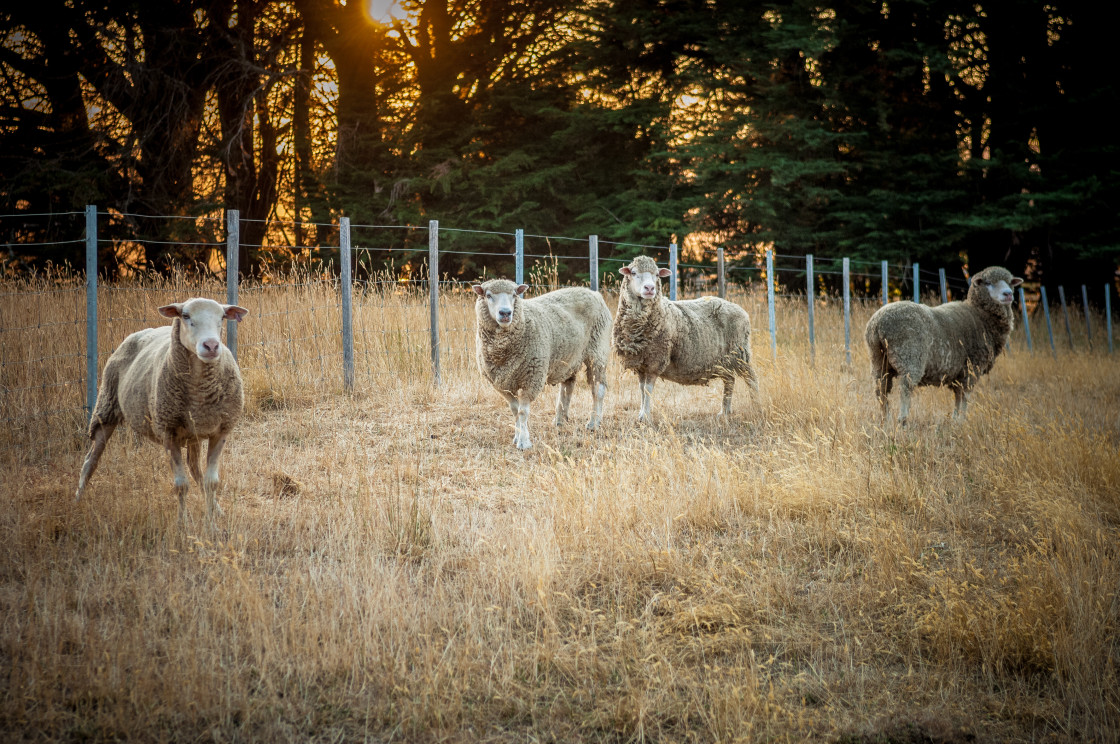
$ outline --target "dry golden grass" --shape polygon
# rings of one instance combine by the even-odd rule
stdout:
[[[591,408],[585,384],[577,388],[570,425],[552,428],[553,389],[539,400],[530,419],[536,448],[524,454],[511,447],[512,416],[473,367],[473,310],[465,294],[448,295],[443,310],[443,386],[432,388],[424,297],[409,289],[355,295],[356,392],[341,391],[337,302],[328,284],[310,280],[302,286],[243,290],[240,301],[252,311],[238,333],[251,403],[223,458],[223,521],[207,529],[198,487],[191,486],[191,523],[181,529],[164,454],[123,432],[111,443],[84,500],[71,498],[83,453],[81,291],[3,294],[3,326],[38,328],[6,336],[3,372],[5,419],[24,416],[19,431],[4,432],[0,520],[0,731],[6,739],[388,741],[1114,741],[1120,734],[1120,407],[1120,363],[1099,353],[1024,354],[1019,337],[980,386],[965,423],[950,423],[948,391],[921,390],[907,430],[880,427],[861,340],[869,305],[853,321],[853,366],[845,367],[838,305],[819,305],[817,362],[811,366],[798,305],[780,307],[778,360],[770,355],[763,298],[739,297],[757,326],[754,349],[762,384],[760,407],[739,389],[732,423],[718,424],[719,390],[658,384],[654,426],[637,427],[637,383],[612,364],[605,424],[595,435],[581,427]],[[154,306],[202,290],[220,298],[221,288],[182,282],[147,288],[103,290],[103,356],[129,331],[155,322]],[[42,438],[50,450],[17,445]]]

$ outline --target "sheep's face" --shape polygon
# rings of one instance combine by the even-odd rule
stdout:
[[[473,285],[472,289],[478,296],[477,302],[484,302],[490,317],[502,328],[508,328],[514,320],[517,301],[522,298],[529,285],[524,284],[518,285],[508,280],[494,279],[479,285]]]
[[[158,308],[159,313],[165,317],[180,319],[178,342],[204,362],[211,363],[219,358],[222,346],[221,339],[221,327],[224,320],[240,321],[248,312],[245,308],[233,305],[223,305],[213,300],[202,298],[194,298],[182,303],[175,303]]]
[[[633,260],[630,265],[620,268],[619,272],[624,275],[630,292],[634,295],[643,299],[652,299],[658,296],[660,289],[660,279],[669,276],[671,272],[665,268],[658,268],[654,260],[646,256],[639,256]]]
[[[1014,298],[1014,288],[1019,286],[1023,280],[1017,277],[1013,277],[1009,271],[1000,267],[990,267],[972,276],[969,292],[971,298],[975,292],[982,297],[985,292],[991,300],[1001,305],[1010,306]]]

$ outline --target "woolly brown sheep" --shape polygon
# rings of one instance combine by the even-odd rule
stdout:
[[[532,447],[528,426],[529,406],[547,384],[560,384],[555,423],[559,426],[565,419],[577,374],[583,366],[594,397],[594,408],[586,428],[593,431],[600,424],[607,385],[605,372],[612,320],[608,307],[600,294],[586,288],[558,289],[533,299],[523,298],[527,286],[503,279],[493,279],[472,288],[476,294],[477,360],[480,372],[505,398],[516,418],[513,445],[522,450]]]
[[[187,448],[187,464],[193,477],[203,488],[209,517],[223,513],[215,498],[218,482],[218,460],[230,432],[242,412],[244,400],[239,366],[220,338],[222,320],[240,321],[248,311],[240,306],[224,305],[209,299],[196,298],[158,308],[161,315],[172,319],[171,325],[143,330],[129,335],[112,354],[105,367],[89,429],[92,445],[84,461],[75,497],[80,498],[96,468],[107,442],[118,425],[125,423],[146,438],[167,448],[174,472],[174,490],[178,496],[180,521],[184,519],[188,480],[183,466],[182,447]],[[203,439],[208,441],[206,474],[200,470],[200,445]]]
[[[742,377],[750,386],[753,395],[757,398],[758,382],[751,362],[749,317],[746,311],[734,303],[715,297],[684,301],[670,301],[660,294],[660,279],[669,275],[669,270],[657,267],[655,260],[641,255],[619,270],[625,277],[622,283],[613,336],[613,345],[624,367],[637,373],[642,397],[639,422],[650,418],[653,386],[659,376],[682,385],[705,385],[715,378],[724,382],[721,417],[729,416],[736,375]]]
[[[955,394],[954,417],[962,417],[966,414],[968,396],[980,376],[988,373],[1004,347],[1013,328],[1013,289],[1023,282],[1002,267],[990,267],[972,276],[966,298],[933,308],[907,301],[892,303],[880,308],[866,324],[865,335],[870,355],[871,368],[884,419],[888,417],[888,395],[897,376],[899,384],[899,422],[904,424],[908,418],[912,389],[918,386],[950,386]]]

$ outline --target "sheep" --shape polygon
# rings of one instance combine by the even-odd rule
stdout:
[[[180,450],[186,446],[188,470],[204,491],[209,520],[223,513],[215,498],[218,482],[218,460],[230,432],[244,409],[243,385],[237,361],[220,339],[222,320],[240,321],[249,311],[236,305],[223,305],[210,299],[194,298],[160,307],[157,312],[173,321],[170,325],[142,330],[128,336],[107,360],[88,432],[92,442],[82,468],[75,498],[81,497],[115,428],[124,422],[142,436],[167,448],[174,473],[174,491],[178,496],[180,521],[185,520],[185,497],[189,486]],[[200,443],[204,438],[208,441],[206,474],[200,471]]]
[[[655,259],[644,255],[634,258],[630,264],[619,269],[623,277],[613,335],[613,346],[624,368],[637,372],[641,394],[640,422],[650,420],[654,382],[660,377],[684,385],[704,385],[718,377],[724,384],[721,418],[729,417],[736,376],[742,377],[750,387],[753,399],[757,400],[758,380],[751,361],[749,316],[745,310],[734,303],[715,297],[683,301],[670,301],[660,294],[660,279],[669,276],[669,270],[657,267]]]
[[[907,301],[888,304],[876,311],[866,325],[865,336],[870,356],[871,368],[884,421],[888,419],[888,396],[895,378],[899,380],[899,423],[904,425],[909,415],[911,395],[914,386],[951,386],[956,397],[952,418],[963,418],[967,410],[968,396],[980,376],[989,372],[1005,345],[1015,322],[1012,309],[1013,289],[1023,282],[1003,267],[993,266],[972,275],[966,300],[950,302],[933,308]]]
[[[601,295],[587,288],[565,288],[552,291],[533,299],[523,298],[528,286],[503,279],[492,279],[472,287],[476,295],[477,361],[480,372],[506,400],[515,417],[513,444],[522,451],[532,447],[528,423],[530,405],[547,384],[560,384],[554,423],[558,426],[565,421],[576,377],[581,367],[585,367],[587,379],[592,390],[594,405],[587,429],[594,430],[600,425],[607,386],[605,374],[612,321],[611,313]]]

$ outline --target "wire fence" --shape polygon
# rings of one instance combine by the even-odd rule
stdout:
[[[967,279],[947,276],[945,270],[845,258],[757,253],[726,258],[724,248],[689,252],[683,263],[676,244],[657,246],[583,238],[445,228],[433,221],[427,226],[326,224],[268,223],[252,242],[243,242],[247,222],[231,209],[225,217],[153,218],[87,209],[84,213],[0,215],[8,255],[28,250],[58,252],[60,259],[47,270],[0,279],[0,454],[36,458],[82,446],[99,374],[111,352],[131,333],[158,323],[157,307],[194,296],[218,297],[250,309],[242,323],[228,322],[226,342],[237,356],[248,392],[266,408],[322,394],[375,388],[405,380],[436,384],[474,372],[475,297],[468,282],[439,271],[441,257],[484,278],[508,271],[534,295],[576,282],[603,292],[613,310],[618,298],[618,269],[640,251],[669,267],[668,294],[672,300],[715,294],[741,304],[753,319],[755,354],[808,353],[840,354],[851,364],[853,345],[862,348],[862,326],[876,307],[901,298],[935,304],[965,297]],[[1051,353],[1113,353],[1112,284],[1094,289],[1082,284],[1069,298],[1059,285],[1057,304],[1046,286],[1018,291],[1017,330],[1009,346],[1015,351]],[[142,252],[171,244],[180,262],[170,271],[142,272],[108,281],[98,255]],[[243,251],[263,250],[273,244],[291,256],[316,259],[246,276],[238,273]],[[181,231],[170,241],[167,229],[144,230],[162,219]],[[75,245],[83,248],[84,266],[73,259]],[[585,282],[570,278],[575,271],[584,272]],[[471,251],[459,247],[465,235]]]

